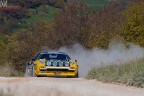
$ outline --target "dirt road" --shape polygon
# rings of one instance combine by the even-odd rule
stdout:
[[[73,78],[2,78],[1,76],[0,81],[0,90],[2,90],[6,93],[12,94],[14,96],[144,96],[144,89],[140,89],[136,88],[123,86],[121,85],[107,84],[95,81],[96,80],[86,80],[81,78],[77,79]]]

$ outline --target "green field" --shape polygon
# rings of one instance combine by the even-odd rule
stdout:
[[[86,3],[95,10],[98,10],[103,6],[109,2],[108,0],[85,0]]]
[[[30,13],[31,13],[28,19],[26,19],[26,23],[29,23],[27,24],[32,23],[33,23],[38,20],[46,20],[50,21],[53,20],[53,19],[57,12],[57,8],[49,6],[47,7],[42,6],[40,7],[39,7],[35,9],[30,9]]]
[[[56,14],[58,10],[57,8],[50,6],[49,5],[47,9],[43,6],[41,6],[35,9],[30,9],[30,13],[31,13],[28,19],[26,19],[26,23],[30,24],[38,20],[43,20],[41,19],[51,21],[54,17]],[[96,10],[100,9],[101,7],[108,3],[108,0],[85,0],[86,3],[90,6]],[[34,14],[34,13],[38,13],[39,14]]]
[[[44,6],[41,6],[35,9],[30,9],[30,13],[31,13],[28,19],[26,19],[26,23],[29,24],[33,23],[38,20],[46,20],[50,21],[53,20],[53,19],[56,14],[58,10],[57,8],[50,6],[49,5],[46,9]],[[100,9],[101,7],[108,3],[108,0],[85,0],[86,3],[90,6],[96,10]],[[34,14],[37,13],[39,14]]]
[[[117,65],[119,64],[110,65],[102,67],[96,68],[91,69],[91,72],[90,70],[86,78],[89,79],[96,79],[100,81],[106,82],[110,82],[110,83],[112,82],[121,83],[132,86],[140,87],[144,87],[144,60],[139,60],[141,61],[127,63],[125,64]]]
[[[19,24],[17,28],[13,30],[15,32],[23,30],[28,28],[37,22],[44,20],[52,22],[51,21],[53,20],[57,13],[58,9],[54,7],[50,6],[44,7],[46,6],[40,6],[40,7],[33,9],[29,9],[29,11],[30,15],[25,19],[23,21],[21,24]]]
[[[50,6],[45,7],[47,6],[40,6],[40,7],[33,9],[29,9],[29,12],[30,14],[28,18],[24,19],[22,23],[18,25],[18,26],[17,28],[13,30],[15,32],[27,29],[28,28],[35,23],[43,20],[50,21],[52,21],[56,15],[58,11],[58,8],[57,8]],[[85,0],[85,3],[89,4],[87,5],[90,6],[92,9],[97,10],[98,10],[103,6],[109,2],[108,0]]]

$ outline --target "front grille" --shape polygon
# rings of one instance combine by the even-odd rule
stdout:
[[[62,69],[45,69],[47,70],[39,69],[42,71],[65,71],[70,72],[74,72],[75,70]]]

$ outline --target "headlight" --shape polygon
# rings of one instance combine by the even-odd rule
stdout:
[[[45,60],[40,60],[40,63],[43,64],[45,63]]]
[[[53,61],[53,66],[57,66],[57,62],[55,61]]]
[[[70,61],[70,64],[74,64],[75,62],[74,61]]]
[[[70,66],[70,63],[69,62],[65,62],[65,66],[68,66],[66,67]]]
[[[63,62],[61,61],[59,61],[59,65],[60,67],[63,66]]]
[[[52,62],[51,61],[47,61],[47,66],[51,66]]]

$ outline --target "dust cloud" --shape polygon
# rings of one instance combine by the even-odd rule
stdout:
[[[73,47],[69,48],[61,47],[58,51],[67,53],[71,58],[77,60],[79,65],[79,73],[80,77],[82,77],[86,76],[86,75],[91,68],[96,67],[103,66],[109,64],[120,64],[131,61],[144,58],[144,48],[141,48],[140,46],[130,43],[129,44],[127,48],[123,43],[119,42],[112,41],[109,45],[109,48],[105,50],[103,49],[94,48],[90,50],[86,49],[79,44],[75,44]]]

